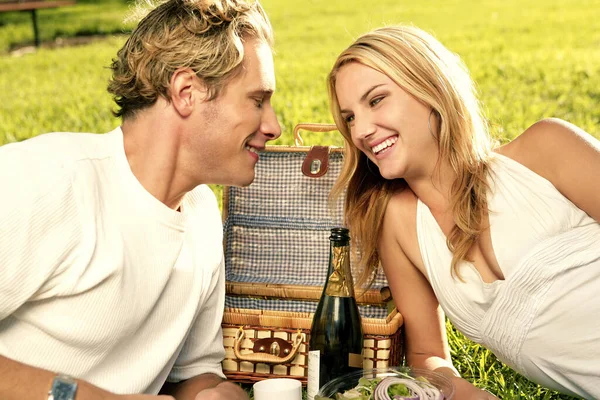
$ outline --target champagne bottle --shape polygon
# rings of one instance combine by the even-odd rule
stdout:
[[[363,337],[360,316],[355,298],[350,265],[349,237],[348,228],[335,228],[331,230],[329,263],[326,282],[315,313],[313,318],[309,343],[307,392],[309,400],[313,400],[320,387],[331,380],[347,373],[362,369],[362,361]]]

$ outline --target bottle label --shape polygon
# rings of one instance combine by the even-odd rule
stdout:
[[[354,368],[363,368],[363,356],[360,354],[353,353],[349,353],[348,366]]]
[[[351,297],[354,295],[349,256],[349,246],[344,246],[342,247],[333,247],[333,260],[332,258],[333,271],[328,278],[326,289],[326,294],[330,296],[341,297]]]
[[[308,351],[308,369],[307,386],[307,390],[308,400],[313,400],[315,395],[317,394],[320,387],[319,376],[320,378],[320,351],[318,350]]]

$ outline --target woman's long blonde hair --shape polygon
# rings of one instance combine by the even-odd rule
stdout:
[[[448,50],[433,36],[417,28],[409,26],[391,26],[374,30],[361,36],[338,57],[328,77],[328,88],[332,114],[338,128],[345,140],[345,160],[341,174],[332,191],[332,199],[338,198],[345,192],[345,221],[351,232],[353,242],[360,250],[359,268],[361,272],[358,282],[359,286],[372,281],[379,266],[377,247],[384,214],[392,194],[407,186],[403,179],[387,180],[381,176],[376,166],[369,165],[367,157],[354,145],[347,125],[341,114],[336,92],[336,77],[339,70],[348,63],[357,62],[374,69],[386,75],[413,97],[432,108],[438,122],[435,136],[438,142],[441,159],[448,161],[456,176],[452,186],[451,207],[455,225],[447,239],[447,244],[453,255],[451,266],[452,273],[460,278],[457,266],[460,261],[466,259],[467,253],[485,228],[484,223],[487,210],[486,194],[488,189],[487,178],[491,145],[487,124],[478,101],[474,84],[467,69],[458,56]]]

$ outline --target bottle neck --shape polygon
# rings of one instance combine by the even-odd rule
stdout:
[[[348,241],[331,241],[330,248],[329,265],[327,275],[327,280],[325,288],[325,295],[336,297],[354,297],[354,290],[350,264],[350,247]]]

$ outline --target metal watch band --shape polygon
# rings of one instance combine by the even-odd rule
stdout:
[[[51,389],[48,393],[48,400],[74,400],[76,395],[77,387],[77,383],[72,377],[65,375],[58,375],[54,377]]]

